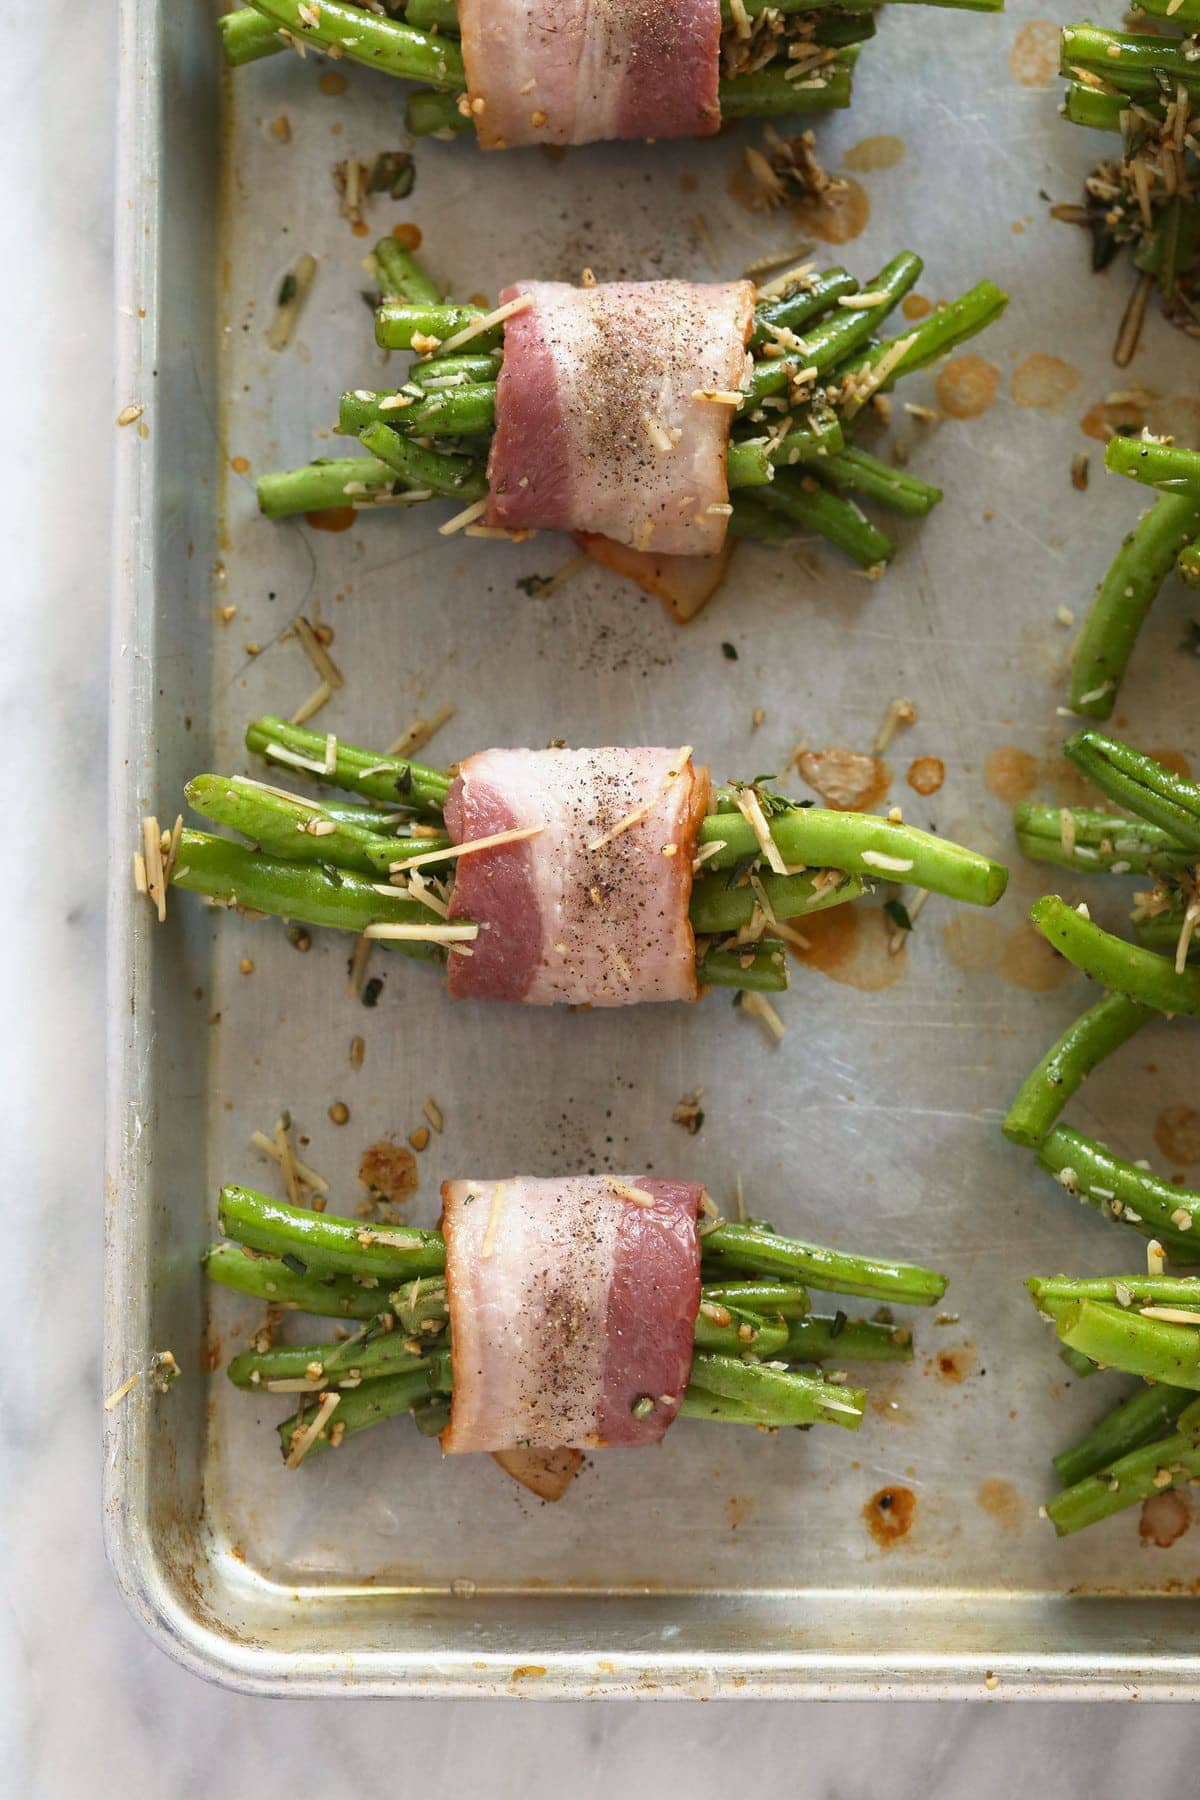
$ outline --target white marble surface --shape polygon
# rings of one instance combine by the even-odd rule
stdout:
[[[7,1182],[0,1292],[14,1350],[0,1365],[0,1477],[6,1505],[0,1544],[0,1755],[4,1792],[44,1800],[129,1790],[155,1800],[197,1795],[386,1792],[401,1780],[426,1794],[551,1795],[567,1777],[576,1794],[665,1795],[712,1779],[732,1747],[740,1786],[769,1783],[799,1795],[958,1794],[988,1800],[1023,1789],[1076,1796],[1097,1785],[1133,1791],[1152,1767],[1156,1787],[1187,1792],[1192,1722],[1186,1709],[973,1706],[599,1705],[308,1702],[272,1703],[208,1689],[167,1662],[127,1616],[103,1564],[98,1503],[104,792],[107,627],[108,456],[116,407],[110,388],[113,9],[107,0],[9,0],[2,85],[9,148],[0,211],[0,359],[10,427],[0,442],[0,505],[10,570],[3,586],[0,724],[6,749],[5,878],[0,888],[0,983],[6,1028],[0,1040]]]

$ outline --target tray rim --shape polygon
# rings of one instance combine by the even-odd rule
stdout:
[[[103,1503],[105,1552],[123,1601],[159,1648],[189,1671],[233,1691],[262,1695],[554,1698],[1003,1699],[1189,1699],[1200,1689],[1200,1654],[1098,1655],[1066,1649],[995,1655],[917,1650],[891,1659],[865,1651],[656,1652],[618,1650],[598,1673],[596,1651],[533,1649],[543,1673],[536,1682],[514,1679],[513,1655],[472,1647],[438,1653],[380,1650],[278,1651],[220,1628],[194,1588],[175,1582],[130,1474],[150,1457],[149,1410],[121,1406],[103,1415]],[[150,1197],[145,1136],[128,1123],[139,1107],[152,1118],[149,1065],[141,1035],[153,965],[153,933],[128,881],[127,828],[141,809],[137,782],[151,743],[153,669],[125,649],[151,640],[158,569],[154,522],[159,499],[158,435],[149,454],[133,430],[117,433],[113,538],[108,791],[111,828],[107,931],[104,1342],[105,1393],[149,1354],[149,1308],[146,1250]],[[115,261],[118,292],[148,295],[143,329],[116,328],[117,403],[149,391],[148,373],[157,360],[162,209],[163,32],[164,0],[119,0]],[[254,1578],[281,1605],[303,1604],[303,1597]],[[1143,1604],[1179,1605],[1186,1597],[1144,1597]],[[642,1600],[670,1604],[679,1597],[662,1590]],[[365,1608],[387,1603],[383,1592],[362,1596]]]

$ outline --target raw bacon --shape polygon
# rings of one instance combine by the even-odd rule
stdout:
[[[603,1006],[698,998],[694,937],[689,920],[694,842],[710,796],[707,770],[694,768],[686,748],[597,749],[593,750],[488,750],[465,759],[444,806],[447,828],[455,844],[515,829],[541,827],[535,836],[458,857],[448,916],[480,924],[469,956],[450,954],[448,987],[453,996]]]
[[[472,116],[480,145],[489,150],[529,144],[579,144],[602,140],[710,136],[721,124],[718,90],[721,25],[719,0],[536,0],[459,0],[458,15]]]
[[[508,529],[549,528],[597,533],[639,551],[681,556],[717,556],[725,543],[729,505],[726,459],[737,393],[743,389],[749,365],[746,347],[756,294],[749,281],[715,284],[655,281],[576,288],[564,283],[519,282],[502,290],[502,304],[527,294],[531,303],[507,318],[488,471],[490,524]]]
[[[659,1441],[674,1418],[691,1370],[695,1318],[700,1300],[700,1248],[696,1226],[702,1191],[698,1185],[641,1177],[588,1176],[557,1180],[451,1181],[442,1186],[454,1391],[450,1422],[441,1439],[444,1452],[498,1451],[517,1445],[535,1448],[639,1446]]]

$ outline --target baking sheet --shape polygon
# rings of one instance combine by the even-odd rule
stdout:
[[[1036,1511],[1048,1492],[1048,1456],[1111,1402],[1111,1378],[1073,1382],[1020,1288],[1029,1271],[1111,1272],[1141,1262],[1141,1240],[1101,1226],[1001,1139],[997,1123],[1020,1076],[1087,999],[1086,984],[1031,957],[1024,911],[1054,880],[1015,858],[999,787],[1035,763],[1040,792],[1061,798],[1063,603],[1078,613],[1144,497],[1110,477],[1080,420],[1113,389],[1154,388],[1181,437],[1200,414],[1192,346],[1153,319],[1131,372],[1109,361],[1127,276],[1088,277],[1085,237],[1049,219],[1047,199],[1072,199],[1101,142],[1056,120],[1054,85],[1024,86],[1051,34],[1019,5],[999,20],[896,8],[863,54],[853,110],[817,127],[827,165],[877,160],[863,139],[901,139],[902,160],[856,174],[870,217],[854,241],[828,250],[864,280],[900,246],[926,254],[919,292],[936,301],[990,275],[1014,295],[1005,318],[970,349],[996,369],[996,399],[981,417],[927,425],[896,409],[913,468],[947,493],[877,585],[822,550],[738,551],[728,586],[689,628],[596,568],[538,599],[517,586],[566,562],[571,547],[548,534],[520,547],[436,536],[433,508],[364,518],[338,536],[257,518],[251,475],[326,452],[339,389],[381,380],[360,260],[393,222],[417,222],[429,264],[456,294],[493,293],[510,277],[733,276],[751,259],[812,237],[795,217],[748,213],[731,187],[750,128],[708,144],[481,157],[465,144],[420,143],[412,197],[371,203],[365,238],[338,215],[331,165],[401,144],[403,91],[355,67],[281,58],[223,78],[206,16],[125,0],[120,401],[145,404],[144,429],[120,432],[114,756],[108,1389],[169,1344],[187,1373],[169,1397],[137,1390],[107,1418],[109,1547],[120,1582],[161,1642],[201,1673],[254,1690],[545,1694],[1188,1693],[1196,1677],[1187,1597],[1200,1574],[1200,1530],[1164,1553],[1140,1545],[1135,1514],[1060,1545]],[[429,970],[376,956],[386,986],[374,1011],[347,992],[345,940],[319,935],[304,956],[282,934],[176,897],[164,930],[128,894],[128,854],[142,810],[173,816],[190,773],[249,767],[239,741],[250,716],[295,708],[315,680],[288,628],[297,611],[330,624],[346,682],[317,725],[377,745],[446,700],[457,709],[428,755],[444,761],[491,743],[691,742],[719,777],[781,769],[796,743],[868,749],[889,700],[911,695],[920,718],[886,753],[905,816],[1014,862],[1009,897],[986,919],[931,898],[901,959],[882,955],[875,908],[836,977],[796,965],[778,1049],[719,992],[697,1007],[579,1015],[450,1005]],[[252,1400],[204,1371],[246,1340],[256,1305],[203,1290],[198,1265],[222,1179],[278,1185],[248,1140],[287,1107],[337,1210],[354,1211],[362,1149],[419,1125],[426,1094],[445,1110],[410,1213],[432,1223],[443,1176],[639,1165],[701,1179],[729,1206],[736,1186],[783,1230],[944,1267],[953,1325],[918,1315],[915,1365],[874,1374],[865,1429],[766,1436],[681,1424],[657,1455],[595,1457],[559,1507],[538,1506],[480,1458],[442,1468],[436,1446],[400,1425],[287,1475],[273,1448],[277,1404]],[[1126,1155],[1156,1157],[1154,1121],[1197,1093],[1196,1034],[1160,1025],[1097,1075],[1070,1115]],[[1179,653],[1189,602],[1171,587],[1150,616],[1115,723],[1136,742],[1200,757],[1194,661]],[[292,346],[276,355],[264,343],[280,278],[305,250],[320,268]],[[884,1485],[916,1495],[913,1528],[888,1550],[872,1541],[862,1510]],[[1120,921],[1123,884],[1070,881],[1103,920]],[[926,754],[945,762],[945,786],[921,800],[904,771]],[[670,1120],[678,1099],[701,1087],[706,1124],[693,1138]],[[933,372],[904,384],[899,399],[937,404]],[[1090,489],[1072,489],[1069,463],[1092,452]]]

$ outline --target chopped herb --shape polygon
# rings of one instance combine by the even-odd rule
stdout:
[[[307,1266],[298,1256],[290,1252],[284,1252],[281,1259],[287,1268],[295,1274],[303,1276],[308,1273]]]
[[[830,1329],[830,1339],[833,1340],[839,1337],[844,1329],[847,1322],[847,1316],[844,1311],[839,1308],[835,1313]]]
[[[368,309],[374,314],[381,302],[382,298],[380,291],[360,290],[360,297]]]
[[[377,1005],[384,986],[384,977],[376,976],[369,979],[364,986],[361,998],[364,1007],[373,1008]]]
[[[759,859],[759,851],[739,860],[731,870],[724,883],[726,890],[730,890],[739,886],[742,882],[755,867]]]
[[[404,199],[412,192],[415,181],[415,164],[411,154],[404,151],[381,152],[376,158],[368,177],[367,190],[369,194],[384,192],[394,199]]]
[[[896,926],[903,931],[911,931],[913,927],[912,920],[905,905],[897,899],[893,898],[885,903],[883,910]]]
[[[414,783],[411,765],[405,764],[397,778],[395,784],[397,795],[402,799],[407,798],[412,792]]]
[[[639,1420],[646,1418],[654,1411],[654,1401],[651,1396],[643,1395],[633,1403],[630,1410],[633,1417]]]
[[[277,297],[277,305],[284,306],[291,302],[296,297],[298,290],[298,282],[294,273],[288,272],[282,280]]]
[[[1193,655],[1200,657],[1200,618],[1194,618],[1187,621],[1186,630],[1187,634],[1180,644],[1181,649]]]
[[[323,873],[333,886],[340,888],[344,884],[342,876],[340,872],[335,866],[327,864],[322,864],[321,867]]]
[[[529,597],[537,597],[549,590],[553,584],[555,577],[534,574],[517,579],[515,586]]]
[[[721,644],[722,653],[726,660],[733,661],[738,661],[738,652],[736,647],[733,643],[726,641]]]

